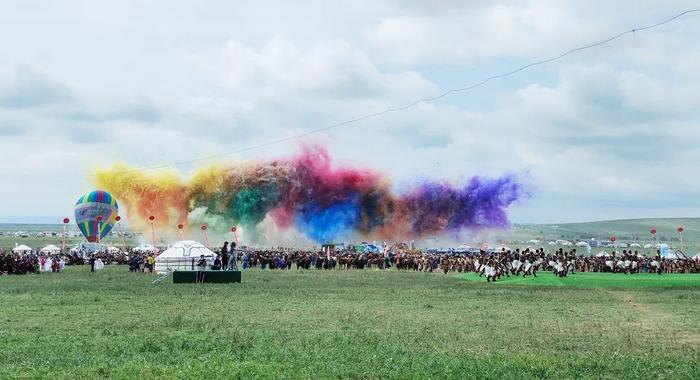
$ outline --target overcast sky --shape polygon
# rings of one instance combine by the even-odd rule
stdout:
[[[695,6],[692,1],[462,1],[242,2],[220,1],[20,1],[0,2],[0,220],[57,222],[71,214],[76,197],[92,188],[88,176],[95,169],[119,161],[142,167],[187,160],[264,143],[441,93],[637,26],[650,24]],[[514,222],[559,222],[619,218],[693,216],[700,214],[700,39],[700,12],[653,30],[645,31],[491,83],[477,89],[303,139],[328,147],[337,163],[372,167],[388,174],[399,192],[418,178],[445,179],[458,183],[473,175],[496,176],[514,172],[527,178],[533,197],[511,208]],[[289,142],[226,157],[234,160],[285,156],[299,151],[299,142]]]

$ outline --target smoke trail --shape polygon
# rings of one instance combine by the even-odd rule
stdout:
[[[241,226],[247,232],[255,231],[264,219],[271,218],[278,228],[295,228],[314,241],[323,242],[345,237],[358,236],[376,239],[402,239],[486,228],[501,228],[509,225],[506,208],[526,194],[515,176],[488,179],[474,176],[463,188],[443,182],[424,182],[417,184],[404,194],[392,194],[389,181],[378,173],[370,170],[353,168],[334,168],[326,150],[319,148],[306,148],[299,156],[291,158],[226,166],[215,165],[198,170],[189,180],[185,180],[175,172],[161,172],[154,176],[120,165],[98,171],[95,184],[109,191],[127,207],[129,223],[137,228],[146,226],[148,216],[155,215],[159,226],[171,228],[179,223],[195,224],[206,221],[213,230],[223,232],[233,225]]]

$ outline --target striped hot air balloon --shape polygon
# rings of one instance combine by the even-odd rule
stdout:
[[[118,205],[116,201],[108,192],[101,190],[95,190],[80,197],[76,203],[75,208],[75,221],[80,230],[89,242],[96,242],[106,236],[111,230],[116,221],[118,214]]]

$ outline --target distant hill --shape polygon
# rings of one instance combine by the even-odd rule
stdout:
[[[700,242],[700,218],[650,218],[648,219],[633,219],[611,220],[579,223],[518,225],[513,228],[513,233],[519,236],[526,235],[548,240],[562,239],[573,240],[587,240],[591,238],[606,239],[614,234],[620,242],[631,241],[650,241],[649,229],[653,227],[657,229],[657,240],[662,241],[678,241],[679,235],[676,230],[679,225],[684,227],[683,237],[684,241]]]

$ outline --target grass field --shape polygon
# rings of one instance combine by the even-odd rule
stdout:
[[[89,273],[85,267],[73,267],[60,274],[0,277],[0,378],[391,378],[401,379],[452,378],[696,378],[700,367],[700,288],[695,286],[699,276],[687,276],[690,280],[662,277],[674,287],[645,288],[636,286],[600,288],[581,286],[515,286],[463,280],[450,275],[389,271],[245,271],[242,285],[174,285],[170,283],[152,284],[154,276],[128,273],[125,267],[110,266],[100,273]],[[585,275],[568,279],[580,283]],[[541,282],[552,275],[543,272]]]

